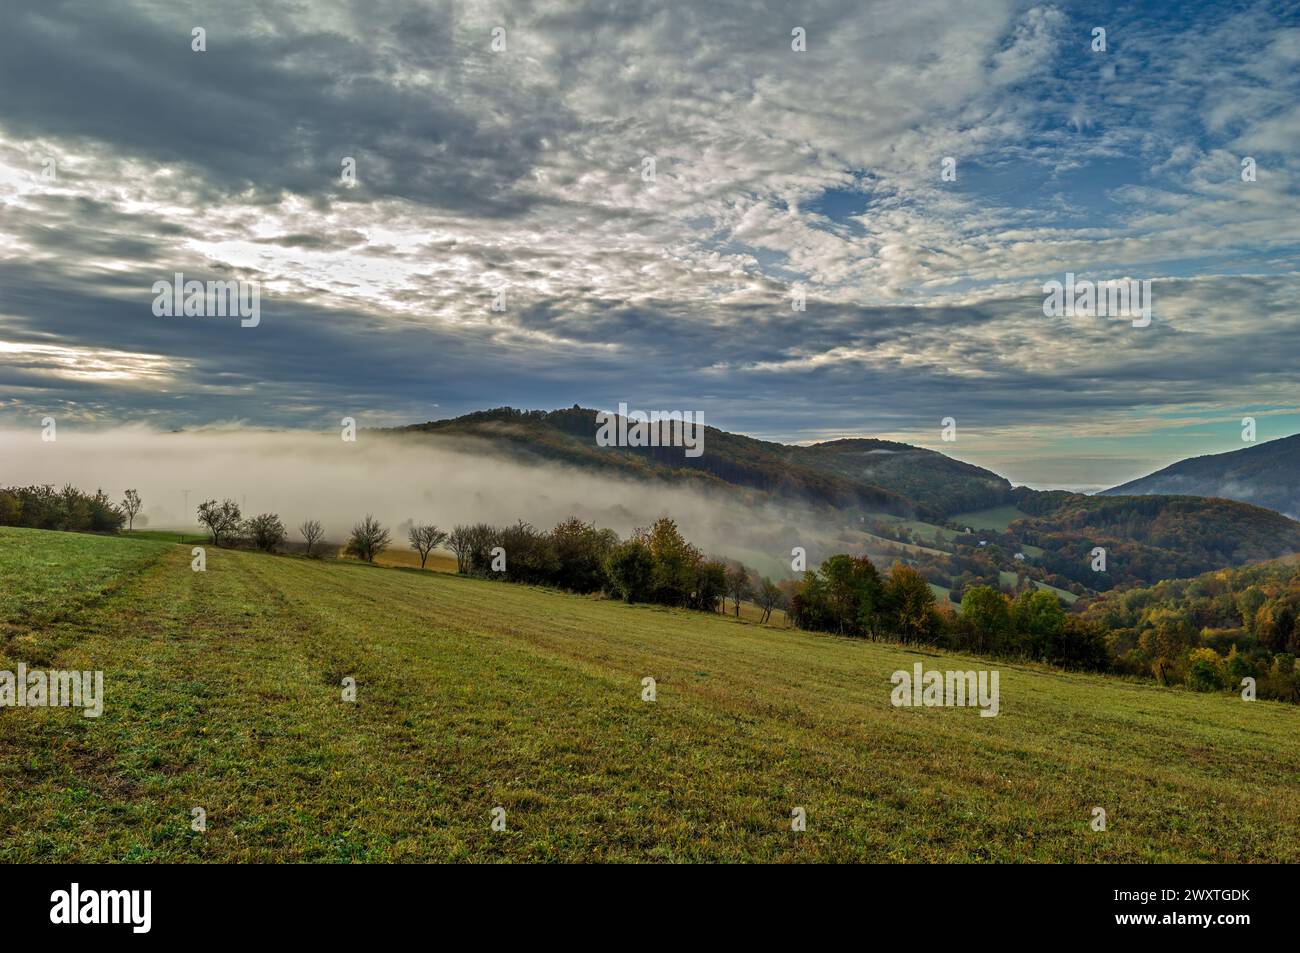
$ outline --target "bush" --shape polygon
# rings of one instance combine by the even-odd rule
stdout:
[[[654,560],[648,544],[642,540],[633,538],[614,546],[607,555],[604,563],[609,593],[630,603],[649,601],[654,570]]]
[[[259,515],[246,521],[243,528],[245,534],[256,548],[265,552],[271,552],[285,540],[286,530],[278,515],[269,513]]]
[[[1203,647],[1192,650],[1189,657],[1185,683],[1195,691],[1214,691],[1223,689],[1228,682],[1223,658],[1212,649]]]
[[[361,523],[354,526],[345,551],[348,555],[372,563],[378,554],[388,547],[390,541],[389,532],[372,516],[368,514]]]
[[[115,506],[101,489],[91,496],[70,485],[57,492],[51,485],[0,488],[0,524],[38,529],[110,533],[117,532],[128,519],[119,506]]]

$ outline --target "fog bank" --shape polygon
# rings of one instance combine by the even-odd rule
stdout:
[[[796,506],[748,505],[726,493],[616,478],[548,462],[526,463],[500,456],[485,442],[461,438],[361,433],[350,443],[338,435],[291,431],[208,430],[162,433],[136,428],[88,432],[60,426],[55,441],[42,442],[40,429],[0,431],[0,485],[72,484],[91,492],[101,487],[117,502],[127,487],[138,489],[144,499],[143,524],[149,528],[198,530],[194,511],[202,500],[234,498],[246,517],[264,512],[277,512],[294,538],[303,519],[320,519],[330,541],[343,541],[354,523],[370,512],[392,529],[395,544],[403,546],[410,521],[434,523],[444,528],[465,522],[513,523],[520,518],[543,530],[572,515],[625,535],[663,515],[673,517],[687,537],[707,554],[737,558],[773,576],[789,575],[790,549],[799,544],[813,557],[843,537],[828,521],[828,515]]]

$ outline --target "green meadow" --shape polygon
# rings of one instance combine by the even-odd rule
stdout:
[[[0,528],[0,671],[30,666],[104,670],[104,715],[93,720],[72,709],[0,708],[0,861],[289,861],[550,861],[1217,862],[1300,861],[1300,710],[1289,706],[762,626],[749,621],[620,603],[427,571],[207,548],[207,572],[191,571],[189,544]],[[922,661],[927,668],[1000,671],[1000,715],[983,719],[976,708],[896,708],[890,704],[890,673]],[[1106,811],[1106,831],[1089,827],[1096,806]],[[795,807],[806,811],[806,831],[791,831]],[[206,811],[206,831],[191,829],[195,807]],[[642,700],[645,677],[656,680],[656,700]],[[492,830],[493,809],[504,808],[505,830]],[[355,679],[356,701],[344,700],[343,680]]]

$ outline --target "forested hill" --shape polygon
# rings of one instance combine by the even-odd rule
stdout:
[[[1147,476],[1104,491],[1108,495],[1180,494],[1230,499],[1266,507],[1294,518],[1300,518],[1300,433],[1229,452],[1185,459]]]
[[[785,445],[706,427],[703,454],[689,458],[680,447],[601,447],[596,444],[596,410],[576,408],[546,412],[502,408],[395,429],[399,435],[471,438],[487,442],[487,451],[535,461],[546,460],[634,479],[682,482],[751,498],[760,496],[809,503],[824,509],[827,528],[859,527],[872,536],[849,540],[851,545],[880,545],[882,539],[925,547],[894,551],[921,567],[934,585],[946,588],[983,581],[997,585],[1023,575],[1085,596],[1088,592],[1146,584],[1300,552],[1300,524],[1271,510],[1228,500],[1180,496],[1094,496],[1013,486],[997,474],[923,448],[877,439],[840,439],[810,446]],[[1094,572],[1089,554],[1096,546],[1108,550],[1107,571]],[[999,515],[995,526],[979,521],[980,512]],[[910,521],[902,524],[873,519],[872,514]],[[980,531],[964,531],[973,522]]]
[[[396,429],[400,431],[483,438],[514,454],[544,458],[576,466],[611,471],[632,477],[696,481],[721,486],[742,487],[842,508],[855,508],[939,520],[961,511],[998,505],[1011,499],[1011,484],[996,474],[925,449],[881,440],[839,440],[807,447],[760,440],[706,426],[703,455],[689,458],[677,447],[597,447],[595,410],[576,407],[557,411],[524,411],[502,408]]]

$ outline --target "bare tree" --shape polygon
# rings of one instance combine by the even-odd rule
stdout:
[[[411,546],[419,553],[421,569],[425,568],[427,558],[430,552],[448,538],[448,533],[433,525],[413,525],[409,531],[408,536]]]
[[[756,590],[755,597],[759,606],[762,611],[761,624],[766,624],[769,620],[774,609],[779,607],[783,608],[785,603],[785,595],[782,589],[768,577],[763,577]]]
[[[313,555],[313,548],[323,537],[323,530],[319,521],[310,519],[303,522],[298,530],[303,537],[306,543],[306,554],[310,559]]]
[[[121,506],[123,511],[128,516],[128,532],[132,531],[134,518],[139,514],[142,508],[142,500],[137,490],[133,489],[127,489]]]
[[[346,552],[364,561],[373,563],[376,556],[389,546],[390,539],[389,532],[371,515],[367,514],[361,523],[354,525],[351,535],[346,548]]]
[[[456,556],[458,573],[464,573],[468,570],[471,551],[474,539],[471,527],[463,525],[456,525],[448,536],[447,541],[448,545]]]
[[[753,590],[750,580],[750,574],[748,570],[743,564],[737,562],[730,565],[726,574],[726,593],[731,596],[734,604],[734,614],[738,619],[740,602],[751,595]]]
[[[198,508],[198,518],[200,523],[209,529],[214,545],[221,545],[222,537],[232,535],[241,523],[241,513],[239,505],[229,498],[219,504],[214,500],[203,501]]]

